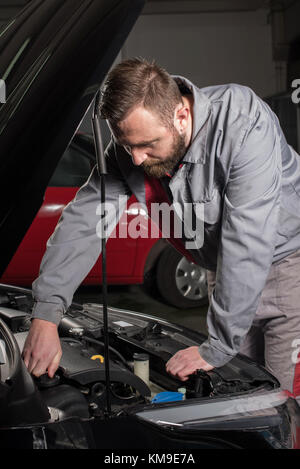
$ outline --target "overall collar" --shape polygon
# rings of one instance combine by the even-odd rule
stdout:
[[[194,99],[193,112],[193,126],[191,143],[186,153],[181,162],[196,163],[204,164],[205,160],[208,125],[211,108],[211,102],[200,89],[187,79],[177,75],[172,77],[179,85],[181,84],[188,88],[192,94]]]

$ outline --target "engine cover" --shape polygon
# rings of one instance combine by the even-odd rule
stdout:
[[[105,363],[97,359],[95,360],[88,356],[82,344],[69,342],[61,341],[63,353],[59,368],[65,378],[72,380],[81,385],[86,385],[95,382],[105,382]],[[149,387],[141,379],[126,368],[110,360],[110,378],[112,382],[119,382],[133,387],[143,396],[150,396],[151,394]]]

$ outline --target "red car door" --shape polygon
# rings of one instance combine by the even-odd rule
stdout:
[[[38,276],[40,263],[46,248],[47,241],[54,230],[63,209],[68,202],[72,200],[80,186],[86,181],[94,162],[93,152],[87,152],[88,144],[91,145],[90,137],[78,135],[64,154],[46,190],[44,202],[23,240],[2,277],[0,282],[7,283],[12,283],[27,286]],[[135,266],[137,247],[137,240],[129,237],[121,239],[111,237],[107,243],[107,277],[109,283],[133,283],[143,281],[142,276],[138,277],[135,274]],[[101,282],[102,267],[100,258],[84,281],[84,284],[95,284]],[[129,209],[121,219],[120,223],[129,223],[134,216]]]

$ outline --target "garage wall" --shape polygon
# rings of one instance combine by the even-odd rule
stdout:
[[[140,55],[149,59],[154,58],[171,73],[184,75],[201,87],[209,85],[234,82],[250,86],[258,94],[263,97],[276,94],[276,64],[273,60],[272,47],[272,32],[269,20],[269,1],[253,0],[246,5],[246,0],[235,2],[235,7],[260,8],[255,11],[232,11],[224,12],[212,11],[208,12],[200,11],[207,3],[207,8],[221,2],[187,1],[183,2],[149,1],[142,16],[138,20],[116,61]],[[290,43],[300,35],[300,0],[282,0],[285,15],[286,43]],[[30,0],[0,0],[0,25],[5,24],[10,17],[15,15]],[[295,77],[300,69],[300,61],[294,61],[289,68],[289,75]],[[91,132],[90,117],[91,113],[88,113],[81,126],[81,130]],[[229,6],[230,1],[224,0],[223,4]],[[157,14],[158,10],[166,14]]]
[[[142,15],[137,21],[118,57],[116,62],[134,56],[142,56],[148,59],[154,59],[172,74],[184,75],[200,87],[233,82],[249,86],[262,97],[274,94],[276,90],[276,80],[275,67],[272,57],[272,46],[271,27],[267,19],[267,10],[263,9],[253,12],[199,13],[193,14],[186,13],[182,14]],[[81,131],[90,132],[90,113],[88,113],[81,126]],[[105,144],[110,134],[104,127]]]
[[[289,9],[286,10],[285,15],[286,38],[288,43],[291,45],[290,50],[290,62],[288,65],[288,85],[295,79],[300,77],[300,20],[299,22],[300,14],[300,0],[291,5]]]
[[[272,33],[269,21],[269,0],[262,1],[254,0],[248,3],[244,0],[235,3],[235,7],[260,8],[255,11],[201,12],[197,10],[208,4],[215,8],[220,8],[220,2],[194,1],[181,2],[167,1],[146,2],[145,13],[138,20],[128,39],[120,57],[125,58],[132,56],[141,55],[148,58],[154,58],[171,72],[185,75],[201,87],[214,84],[233,82],[245,84],[251,87],[261,96],[271,95],[276,92],[276,78],[275,65],[272,59]],[[300,0],[281,0],[285,8],[286,42],[289,43],[300,35]],[[6,23],[8,19],[16,14],[30,0],[0,0],[0,25]],[[148,14],[152,11],[170,12],[166,14]],[[229,0],[222,3],[229,8]],[[173,14],[176,9],[184,13]]]
[[[286,9],[285,14],[286,36],[287,42],[290,43],[298,37],[300,36],[300,1],[296,1],[289,6],[290,7]]]
[[[139,18],[127,41],[122,53],[123,58],[140,55],[150,59],[154,58],[171,73],[185,75],[201,87],[209,85],[233,82],[247,85],[251,87],[261,96],[272,94],[276,91],[275,70],[272,58],[272,46],[271,27],[267,20],[267,9],[251,12],[209,13],[186,14],[144,15]]]

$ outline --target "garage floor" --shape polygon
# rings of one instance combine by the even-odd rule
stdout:
[[[147,313],[167,320],[171,322],[180,324],[190,328],[207,334],[206,320],[207,306],[189,309],[178,309],[172,306],[165,304],[159,297],[157,292],[153,292],[153,296],[150,295],[143,285],[130,285],[128,286],[108,286],[108,306],[117,307],[133,311]],[[80,287],[76,292],[74,296],[74,302],[82,303],[91,302],[97,302],[102,303],[102,290],[101,286],[97,287]]]

